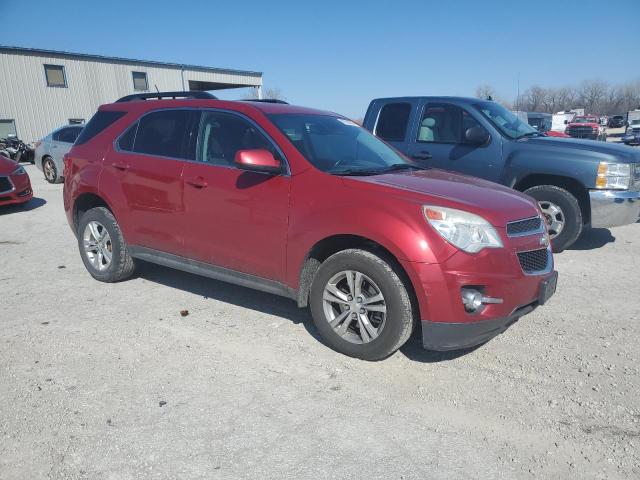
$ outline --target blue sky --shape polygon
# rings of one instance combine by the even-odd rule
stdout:
[[[355,118],[363,116],[370,99],[381,96],[404,95],[472,95],[479,84],[491,84],[504,98],[515,98],[519,73],[521,91],[535,83],[545,86],[575,85],[586,79],[602,79],[616,84],[640,79],[640,57],[639,38],[640,0],[491,1],[487,0],[401,1],[353,1],[345,0],[253,2],[249,0],[221,1],[164,1],[136,2],[119,0],[91,1],[60,1],[0,0],[0,44],[263,71],[265,87],[278,87],[290,102],[339,112]],[[231,91],[220,96],[233,99],[243,95],[242,91]]]

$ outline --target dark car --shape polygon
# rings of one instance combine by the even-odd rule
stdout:
[[[573,244],[585,227],[612,227],[636,222],[640,215],[640,152],[626,146],[568,138],[560,139],[545,136],[496,102],[457,97],[401,97],[372,100],[364,120],[364,126],[405,154],[422,165],[464,173],[496,182],[526,193],[536,199],[547,219],[554,249],[559,251]]]
[[[611,117],[610,116],[607,122],[607,127],[610,128],[621,128],[625,126],[625,121],[623,116],[621,115],[615,115]]]
[[[82,132],[65,159],[64,204],[69,224],[76,234],[80,256],[90,274],[99,281],[112,282],[129,278],[140,259],[291,298],[301,307],[310,306],[315,325],[324,341],[340,353],[371,360],[385,358],[406,343],[415,325],[420,324],[425,347],[445,351],[479,344],[502,332],[517,319],[542,304],[554,293],[556,282],[548,236],[537,203],[529,197],[481,179],[420,167],[350,120],[332,113],[275,103],[221,101],[207,95],[174,92],[163,96],[188,98],[167,100],[160,94],[137,95],[100,108]],[[256,341],[247,326],[247,342]]]

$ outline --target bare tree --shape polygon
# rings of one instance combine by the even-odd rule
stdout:
[[[282,93],[281,89],[277,87],[270,87],[263,89],[262,98],[267,99],[286,100],[286,97]],[[243,99],[248,100],[258,99],[258,94],[257,89],[253,89],[252,91],[243,97]]]
[[[582,83],[579,92],[579,100],[588,112],[593,113],[597,113],[600,108],[601,108],[609,87],[607,83],[599,80],[590,80]]]
[[[478,86],[475,91],[475,95],[477,98],[484,99],[495,98],[496,94],[495,89],[491,86],[486,84],[484,85]]]

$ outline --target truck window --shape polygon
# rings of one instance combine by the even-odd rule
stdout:
[[[454,144],[465,143],[464,138],[464,133],[467,129],[479,125],[477,121],[462,108],[448,104],[428,104],[423,113],[418,132],[417,141],[425,143],[445,143]]]
[[[386,141],[404,141],[406,137],[406,133],[412,106],[408,103],[390,103],[383,106],[379,114],[378,120],[375,133],[378,137]]]

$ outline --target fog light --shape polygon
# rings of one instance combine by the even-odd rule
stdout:
[[[473,289],[462,289],[462,301],[466,311],[471,313],[479,310],[482,306],[482,293],[477,290]]]

